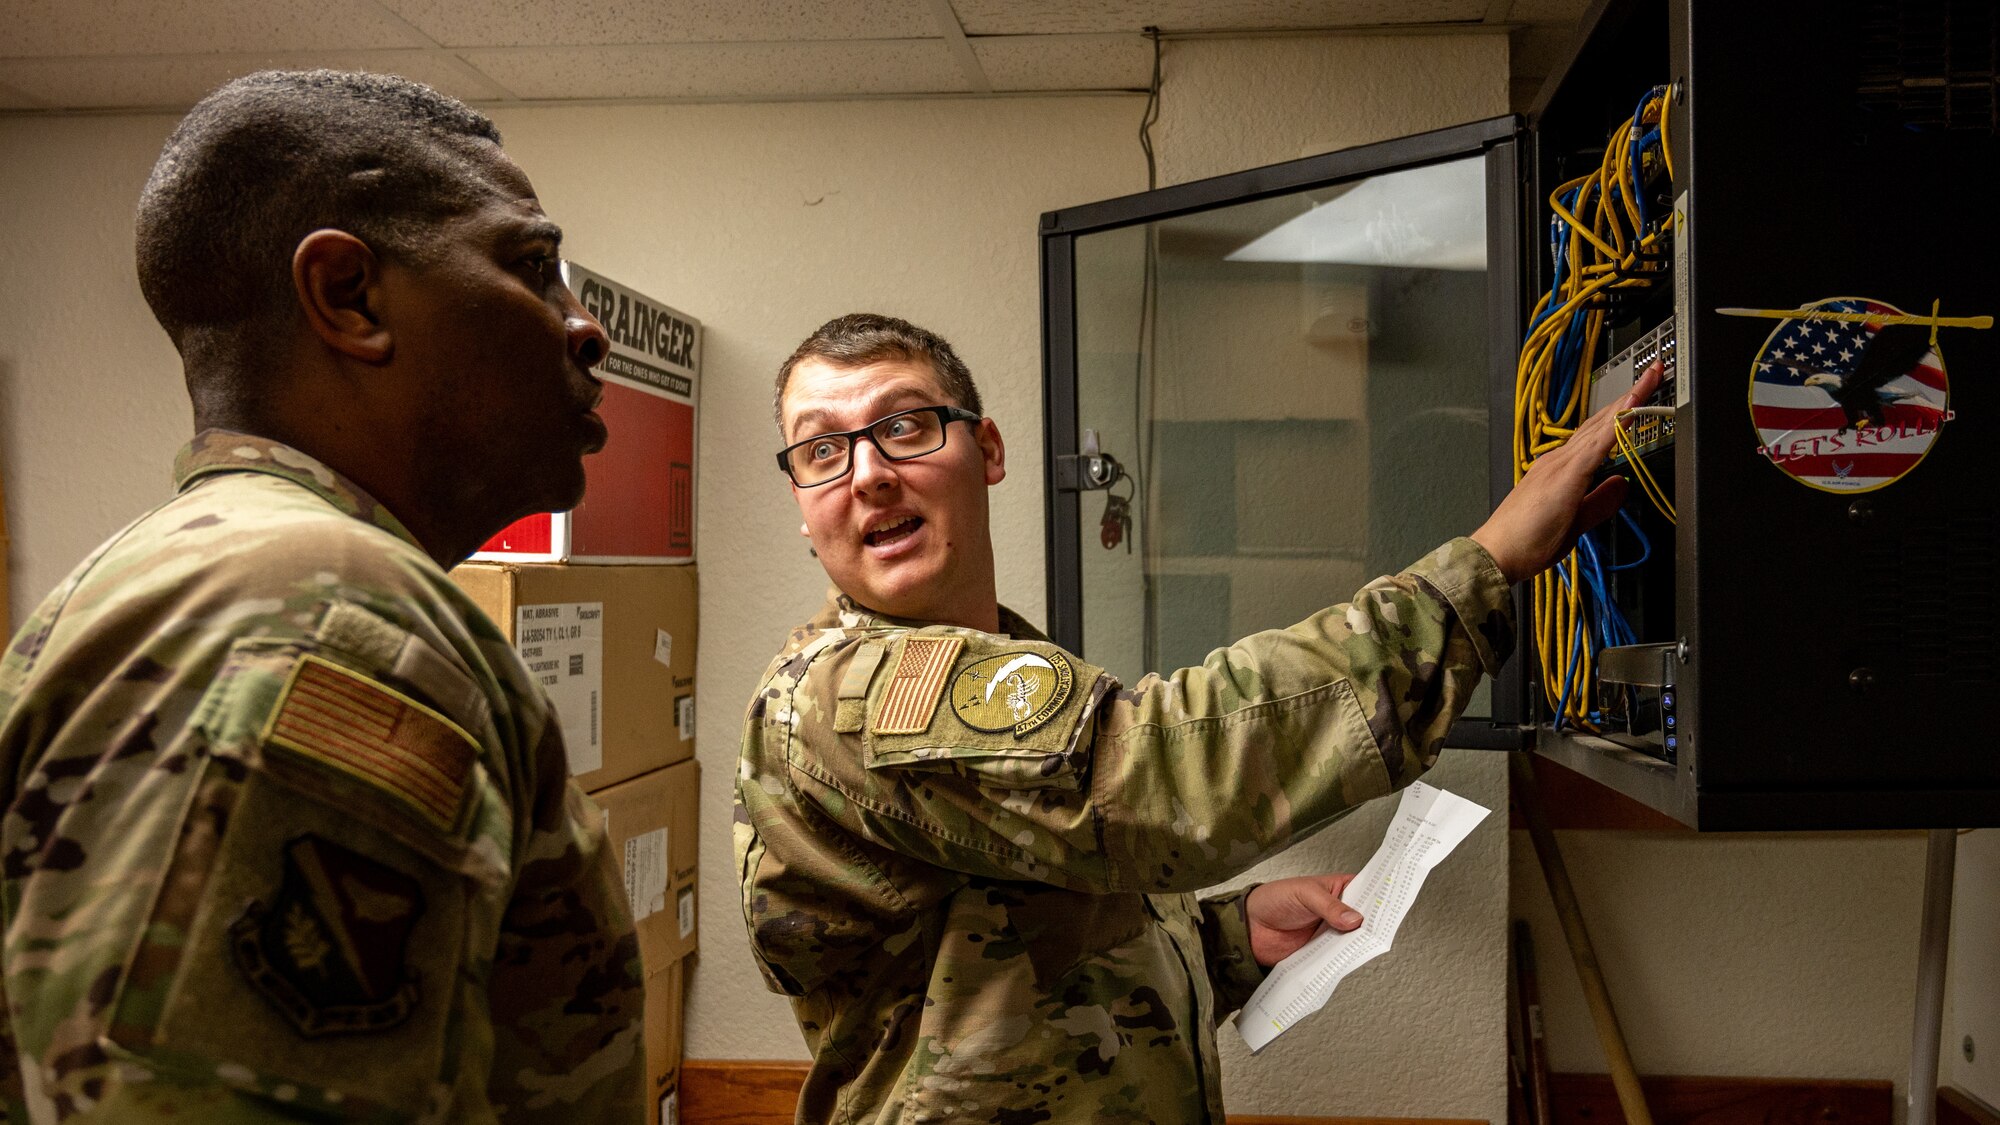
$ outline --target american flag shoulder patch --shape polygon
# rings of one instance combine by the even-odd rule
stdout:
[[[320,657],[301,656],[264,731],[264,743],[280,746],[385,791],[441,831],[449,831],[455,823],[479,748],[472,736],[445,716],[389,687]]]
[[[906,639],[890,681],[876,712],[871,732],[878,735],[917,734],[928,728],[955,659],[963,645],[963,638],[955,636],[935,637],[911,637]]]

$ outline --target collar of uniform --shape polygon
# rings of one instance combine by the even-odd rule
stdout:
[[[924,628],[938,623],[887,615],[861,605],[837,588],[828,588],[828,602],[808,624],[808,628],[815,632],[838,629],[878,627]],[[999,609],[1000,636],[1037,641],[1049,640],[1040,630],[1003,604]]]
[[[174,471],[177,492],[184,492],[208,476],[234,472],[258,472],[281,477],[312,492],[343,513],[388,531],[418,547],[422,546],[390,511],[353,482],[307,454],[273,439],[221,429],[202,430],[176,457]]]

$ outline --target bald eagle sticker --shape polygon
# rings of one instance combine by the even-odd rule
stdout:
[[[956,717],[970,729],[996,733],[1010,731],[1018,739],[1050,721],[1062,707],[1072,692],[1074,675],[1068,660],[1059,652],[1020,651],[1000,654],[974,662],[958,673],[951,690],[951,704]]]
[[[1780,470],[1808,487],[1829,492],[1868,492],[1894,484],[1922,462],[1953,415],[1943,357],[1937,345],[1937,327],[1983,326],[1972,321],[1989,319],[1911,315],[1882,301],[1850,297],[1825,299],[1791,310],[1717,310],[1732,315],[1761,315],[1779,321],[1752,362],[1749,405],[1759,441],[1758,452]]]

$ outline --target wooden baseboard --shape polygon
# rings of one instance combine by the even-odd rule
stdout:
[[[1961,1091],[1950,1087],[1943,1087],[1938,1090],[1936,1125],[2000,1125],[2000,1113]]]
[[[799,1093],[807,1073],[807,1065],[797,1062],[684,1059],[680,1082],[680,1119],[683,1125],[790,1125],[794,1120]]]
[[[1641,1077],[1647,1108],[1656,1125],[1891,1125],[1893,1118],[1893,1085],[1890,1081],[1682,1076]],[[1608,1074],[1557,1073],[1551,1076],[1551,1125],[1619,1125],[1626,1121]]]
[[[681,1120],[684,1125],[791,1125],[795,1116],[798,1094],[807,1073],[806,1065],[794,1061],[684,1060],[681,1075]],[[1450,1119],[1353,1118],[1231,1115],[1227,1125],[1488,1125],[1485,1121]]]
[[[1454,1117],[1247,1117],[1241,1113],[1230,1113],[1230,1125],[1488,1125],[1485,1120]]]
[[[1893,1118],[1893,1084],[1886,1081],[1662,1076],[1641,1079],[1655,1125],[1891,1125]],[[807,1070],[803,1062],[688,1059],[681,1070],[681,1120],[687,1125],[791,1125]],[[1551,1076],[1552,1125],[1621,1125],[1624,1119],[1608,1075],[1560,1073]],[[1230,1116],[1229,1125],[1482,1125],[1486,1123],[1446,1119]],[[1940,1091],[1939,1125],[2000,1125],[2000,1120],[1955,1091]]]

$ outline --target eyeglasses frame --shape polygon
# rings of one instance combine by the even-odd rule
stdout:
[[[941,404],[902,410],[876,419],[867,425],[855,430],[817,434],[787,446],[775,454],[778,466],[797,488],[815,488],[836,482],[853,471],[855,450],[860,440],[865,440],[874,445],[879,455],[891,462],[909,461],[936,453],[948,444],[949,425],[953,422],[977,423],[983,420],[983,416],[956,406]],[[941,441],[937,447],[922,453],[900,456],[889,454],[873,434],[875,427],[898,418],[921,413],[935,414],[940,420]],[[845,438],[849,441],[847,466],[839,473],[812,484],[801,484],[794,474],[788,456],[794,449],[830,438]]]

